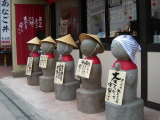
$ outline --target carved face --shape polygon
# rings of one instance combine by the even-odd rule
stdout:
[[[44,42],[41,44],[41,48],[42,52],[44,52],[46,54],[52,53],[52,52],[54,49],[54,45],[52,43],[48,42]]]
[[[113,56],[119,60],[125,60],[130,59],[129,55],[127,53],[124,49],[120,42],[119,42],[115,40],[113,40],[111,46],[111,51]]]
[[[82,54],[86,56],[86,57],[98,55],[96,54],[99,53],[100,47],[99,43],[98,45],[97,43],[94,39],[90,38],[86,39],[81,42],[80,50],[81,49]]]
[[[62,42],[58,42],[57,47],[57,51],[59,54],[66,55],[71,53],[73,49],[73,46],[72,46],[68,44],[68,47],[67,44]]]
[[[40,45],[32,44],[28,44],[28,48],[30,52],[38,52],[40,49]]]

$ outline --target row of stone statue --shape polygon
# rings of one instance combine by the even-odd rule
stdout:
[[[104,48],[98,36],[97,35],[81,33],[79,37],[81,43],[80,48],[81,52],[87,60],[92,60],[92,66],[89,78],[86,78],[78,76],[81,80],[81,88],[79,80],[75,80],[75,70],[74,60],[70,53],[73,51],[73,47],[77,47],[71,35],[69,34],[60,38],[56,39],[57,43],[50,37],[45,38],[45,39],[40,41],[37,37],[27,42],[29,51],[31,52],[30,56],[33,57],[32,74],[26,77],[29,85],[40,85],[40,90],[44,92],[50,92],[55,91],[55,98],[59,100],[64,101],[77,100],[77,109],[82,112],[90,114],[106,111],[106,120],[144,120],[143,113],[143,100],[138,98],[137,97],[137,80],[138,72],[136,64],[135,54],[141,49],[139,45],[133,37],[129,35],[122,35],[115,38],[112,42],[111,47],[111,51],[113,55],[117,59],[113,65],[113,69],[119,71],[126,71],[126,76],[125,85],[123,98],[122,105],[116,105],[112,103],[105,101],[105,97],[106,89],[101,87],[102,67],[100,59],[97,56],[98,53],[104,53]],[[63,84],[54,83],[55,67],[57,60],[54,56],[53,52],[55,47],[57,47],[57,52],[59,53],[59,57],[58,61],[65,62],[65,68],[64,73]],[[39,65],[40,54],[37,52],[41,49],[44,54],[48,56],[47,64],[46,68],[40,68]]]

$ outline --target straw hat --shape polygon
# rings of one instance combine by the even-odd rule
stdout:
[[[98,53],[103,53],[104,52],[104,48],[98,36],[97,35],[87,34],[83,33],[79,35],[79,38],[81,42],[85,39],[90,38],[92,38],[97,41],[100,45],[100,52]]]
[[[74,47],[78,48],[78,47],[74,41],[71,35],[69,33],[68,35],[61,37],[55,40],[66,43],[73,46]]]
[[[35,44],[40,45],[40,40],[36,37],[27,42],[29,44]]]
[[[54,44],[54,45],[58,44],[49,36],[48,37],[40,41],[41,45],[43,42],[49,42]]]

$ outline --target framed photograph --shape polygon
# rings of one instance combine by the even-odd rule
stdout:
[[[109,6],[112,7],[118,6],[122,4],[122,0],[109,0]]]

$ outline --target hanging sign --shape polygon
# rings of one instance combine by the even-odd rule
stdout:
[[[10,0],[1,0],[1,18],[0,16],[1,20],[1,24],[0,22],[1,26],[0,24],[1,28],[1,39],[0,44],[2,45],[6,45],[11,44],[10,31]]]
[[[40,56],[39,67],[42,68],[46,68],[47,66],[48,56],[46,55],[42,55]]]
[[[126,72],[123,71],[109,70],[108,80],[107,85],[105,100],[106,101],[110,102],[114,104],[122,105],[122,101],[123,97],[124,89],[125,84]]]
[[[33,58],[34,57],[28,57],[26,69],[26,75],[31,75],[32,71]]]
[[[59,84],[63,84],[64,73],[65,71],[64,72],[65,68],[65,62],[56,62],[55,76],[54,81],[54,82]]]
[[[83,59],[79,59],[76,71],[76,75],[81,77],[88,78],[89,78],[91,70],[92,64],[92,60]]]

